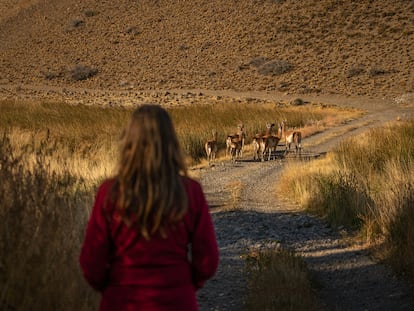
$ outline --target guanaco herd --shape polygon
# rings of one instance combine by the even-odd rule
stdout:
[[[285,149],[284,155],[290,151],[292,143],[294,144],[296,151],[296,155],[301,154],[301,143],[302,135],[300,131],[286,129],[286,122],[282,121],[279,125],[277,131],[275,131],[275,123],[268,123],[266,126],[266,132],[263,134],[255,134],[252,140],[253,152],[253,160],[258,161],[263,161],[267,160],[276,159],[276,149],[280,141],[284,141]],[[227,135],[226,142],[226,156],[231,158],[233,162],[242,157],[243,149],[245,144],[246,136],[243,124],[238,124],[236,133]],[[217,130],[212,130],[212,139],[206,141],[205,148],[207,159],[210,165],[215,160],[218,149],[217,136]]]

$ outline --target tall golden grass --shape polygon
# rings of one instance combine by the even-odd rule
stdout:
[[[313,104],[301,106],[284,105],[280,103],[247,104],[230,102],[224,103],[186,106],[173,108],[167,108],[176,126],[177,134],[191,164],[199,163],[205,156],[204,149],[204,142],[211,138],[211,133],[214,128],[218,133],[219,149],[223,155],[226,136],[236,132],[238,123],[244,123],[248,143],[256,133],[265,133],[267,123],[279,123],[283,120],[288,120],[289,127],[303,127],[307,136],[362,113],[358,111],[341,109],[340,115],[337,108],[319,104]],[[92,161],[88,167],[107,162],[106,156],[110,159],[114,159],[119,135],[127,121],[133,108],[105,108],[97,106],[71,105],[60,103],[26,103],[11,101],[2,101],[0,104],[2,112],[0,116],[0,130],[10,128],[19,129],[19,133],[31,134],[49,131],[50,135],[62,151],[61,157],[70,158],[78,156],[79,161],[84,159]],[[20,143],[19,138],[13,142]]]
[[[112,174],[116,166],[118,139],[128,119],[133,108],[105,108],[93,106],[69,105],[62,103],[23,103],[3,100],[0,104],[0,130],[2,134],[0,142],[0,217],[2,221],[0,228],[0,310],[95,310],[98,296],[90,290],[82,278],[78,265],[79,250],[96,187],[102,179]],[[176,127],[180,141],[188,155],[190,164],[199,163],[204,156],[203,151],[204,141],[210,137],[212,128],[218,130],[224,148],[225,134],[234,132],[239,121],[244,123],[248,136],[263,131],[267,122],[276,122],[280,119],[289,119],[291,125],[316,124],[330,118],[336,112],[332,109],[324,109],[305,106],[301,109],[272,105],[226,104],[169,109]],[[341,114],[341,118],[346,118],[348,114]]]
[[[373,129],[362,135],[345,140],[331,153],[326,158],[304,164],[291,164],[282,177],[281,181],[277,186],[279,191],[289,194],[304,207],[326,218],[335,226],[343,225],[353,229],[376,250],[375,254],[390,263],[397,271],[407,275],[414,281],[414,244],[413,239],[414,230],[414,119],[404,122],[395,122],[383,127]]]
[[[75,177],[63,169],[58,173],[50,167],[47,157],[56,152],[51,142],[46,139],[37,144],[29,144],[25,150],[15,151],[9,137],[5,134],[1,139],[0,150],[0,177],[1,181],[0,192],[0,217],[2,221],[0,228],[0,310],[85,310],[95,305],[95,296],[83,283],[77,258],[93,194],[81,178]]]

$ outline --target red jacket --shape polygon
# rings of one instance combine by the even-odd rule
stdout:
[[[85,278],[91,286],[102,293],[100,310],[177,310],[181,311],[198,309],[196,299],[196,290],[215,274],[218,266],[218,249],[214,229],[205,196],[199,183],[189,178],[184,179],[189,202],[189,209],[182,222],[169,230],[167,238],[155,236],[148,241],[141,237],[133,227],[129,228],[115,216],[113,207],[104,209],[104,203],[113,182],[109,180],[105,181],[99,188],[87,228],[80,256],[80,264]]]

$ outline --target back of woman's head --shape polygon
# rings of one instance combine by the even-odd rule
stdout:
[[[182,176],[188,174],[184,159],[172,121],[167,111],[158,105],[146,104],[136,109],[133,113],[130,121],[123,135],[121,144],[119,168],[114,189],[116,207],[127,224],[136,224],[142,235],[148,239],[154,234],[158,232],[165,235],[168,225],[181,219],[187,210],[187,199]]]

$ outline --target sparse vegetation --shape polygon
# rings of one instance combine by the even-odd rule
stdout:
[[[292,100],[290,104],[294,106],[300,106],[304,105],[304,100],[300,98],[297,98],[293,100],[293,102]]]
[[[84,13],[86,17],[92,17],[98,15],[98,12],[94,10],[86,10]]]
[[[224,210],[229,211],[237,209],[235,208],[239,205],[241,194],[242,189],[243,191],[243,185],[240,181],[236,181],[226,185],[226,187],[225,191],[229,192],[230,194],[230,198],[225,207]]]
[[[84,20],[80,19],[73,19],[72,21],[71,19],[70,25],[74,28],[80,27],[81,26],[85,24]]]
[[[247,263],[248,285],[247,310],[267,310],[271,311],[275,310],[320,310],[321,306],[314,290],[316,284],[312,284],[312,276],[309,272],[303,259],[288,250],[278,249],[269,249],[267,250],[251,251],[246,256]]]
[[[61,75],[62,74],[51,71],[46,71],[41,73],[43,74],[43,75],[46,80],[52,80],[61,76]]]
[[[71,78],[71,79],[75,81],[79,81],[89,79],[89,78],[95,76],[98,72],[98,70],[99,69],[84,65],[76,65],[76,66],[72,68],[70,72]]]
[[[369,76],[374,77],[379,75],[383,75],[387,73],[384,69],[377,67],[372,67],[374,68],[370,68],[368,72]]]
[[[274,60],[272,61],[266,62],[258,67],[258,72],[263,75],[267,75],[276,76],[283,74],[290,71],[292,69],[292,65],[287,61],[283,60]]]
[[[45,82],[43,76],[39,75],[45,64],[53,64],[54,68],[69,68],[76,60],[99,67],[99,75],[88,83],[91,89],[104,89],[116,92],[120,82],[127,77],[143,90],[161,87],[165,89],[200,89],[260,91],[280,89],[291,94],[306,94],[310,93],[367,95],[390,98],[412,90],[411,68],[412,58],[410,53],[414,36],[413,11],[410,1],[373,2],[367,0],[355,2],[343,1],[334,3],[330,0],[296,1],[259,1],[251,0],[240,2],[215,1],[210,3],[200,0],[175,6],[170,2],[149,1],[145,2],[131,2],[122,0],[116,8],[103,1],[78,5],[67,5],[64,10],[49,10],[45,4],[35,10],[26,10],[24,16],[16,13],[35,4],[27,0],[24,6],[3,5],[0,18],[10,19],[7,25],[2,26],[1,73],[13,84],[37,85]],[[54,85],[61,87],[76,86],[76,80],[54,79]],[[387,70],[386,75],[368,75],[370,66],[380,66]],[[348,66],[362,62],[365,67],[364,75],[352,70],[348,73]],[[372,77],[383,77],[372,83]],[[23,19],[24,30],[18,16]],[[53,21],[65,21],[64,25]],[[215,38],[219,30],[221,38]]]
[[[353,66],[347,70],[347,78],[351,78],[362,74],[363,72],[364,74],[364,68],[361,66]]]

